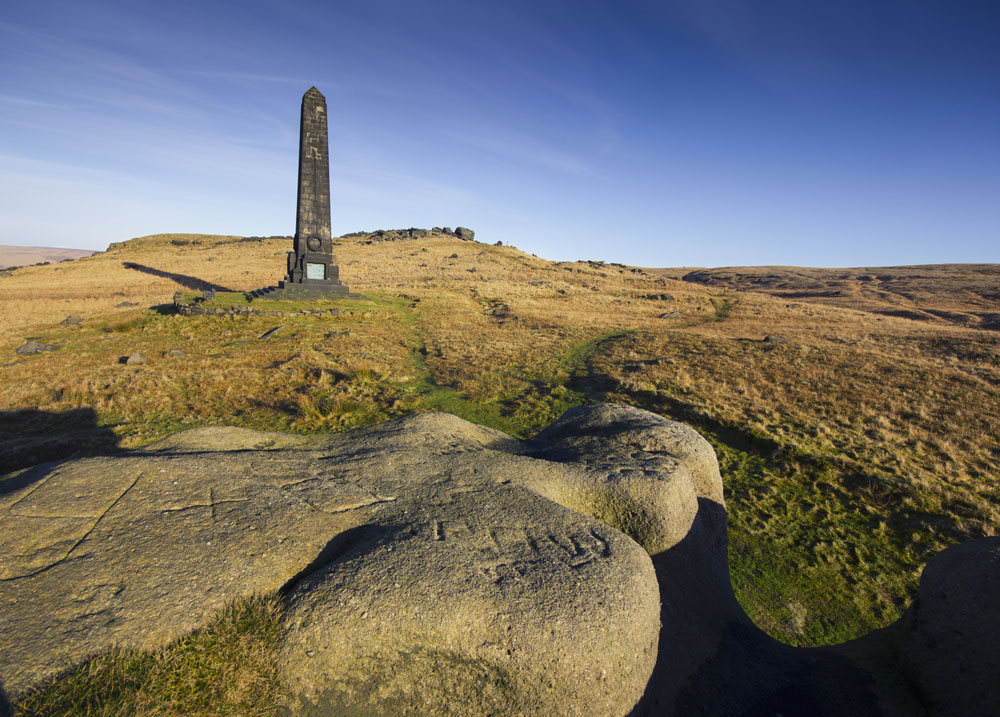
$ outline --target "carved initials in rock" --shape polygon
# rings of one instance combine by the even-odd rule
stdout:
[[[608,541],[594,529],[590,529],[586,532],[580,531],[570,534],[563,534],[552,532],[547,533],[541,538],[530,538],[529,542],[533,550],[540,555],[554,557],[575,569],[581,568],[597,559],[604,559],[610,557],[610,547]]]
[[[465,545],[478,551],[480,555],[476,560],[479,568],[488,579],[498,582],[522,576],[532,564],[557,561],[575,570],[581,569],[595,561],[609,558],[611,554],[609,540],[596,529],[590,528],[570,532],[540,529],[536,531],[501,525],[474,526],[466,521],[439,520],[416,529],[413,533],[439,543]]]

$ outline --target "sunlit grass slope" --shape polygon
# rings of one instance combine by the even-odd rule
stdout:
[[[0,280],[0,430],[1,472],[73,453],[133,447],[183,428],[217,423],[295,432],[345,430],[417,411],[442,410],[525,437],[575,405],[602,399],[630,403],[694,425],[716,446],[722,466],[729,512],[732,573],[738,596],[755,621],[780,640],[808,646],[848,639],[895,620],[910,597],[921,567],[933,553],[954,542],[998,532],[999,508],[1000,333],[687,283],[601,262],[552,263],[506,246],[485,245],[438,234],[418,239],[372,243],[364,236],[341,239],[337,249],[343,282],[368,298],[310,305],[270,304],[271,315],[182,317],[168,311],[174,292],[214,286],[217,305],[243,298],[228,294],[274,284],[283,270],[288,241],[165,234],[133,240],[87,259],[17,270]],[[56,351],[21,357],[13,351],[29,338],[56,346]],[[146,363],[128,367],[119,359],[138,351]],[[79,326],[60,325],[70,313],[84,317]]]

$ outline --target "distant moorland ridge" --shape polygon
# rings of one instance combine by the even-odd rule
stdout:
[[[762,292],[778,298],[850,308],[883,315],[996,330],[1000,328],[1000,264],[936,264],[883,267],[821,268],[779,266],[725,267],[705,269],[648,269],[654,274],[719,288]]]
[[[7,268],[25,266],[46,262],[52,263],[85,257],[94,254],[96,250],[85,250],[64,248],[0,245],[0,269]]]

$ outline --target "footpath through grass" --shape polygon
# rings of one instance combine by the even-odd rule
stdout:
[[[558,353],[533,366],[517,365],[498,366],[491,378],[499,389],[484,395],[484,391],[464,392],[461,387],[437,384],[427,361],[428,350],[414,308],[405,308],[400,302],[399,307],[405,314],[404,324],[412,335],[412,359],[417,376],[416,389],[418,398],[414,409],[450,413],[471,422],[490,427],[521,438],[532,435],[571,408],[592,400],[585,390],[579,390],[578,381],[585,372],[589,361],[606,341],[625,335],[624,331],[595,331],[591,336],[557,347]]]

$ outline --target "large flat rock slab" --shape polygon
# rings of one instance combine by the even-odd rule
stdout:
[[[352,512],[330,513],[312,507],[295,494],[294,485],[318,469],[309,467],[314,451],[245,449],[247,441],[271,446],[284,437],[234,429],[203,429],[196,431],[203,445],[194,448],[165,443],[155,450],[105,458],[90,458],[33,468],[14,481],[29,484],[3,497],[0,542],[0,676],[5,691],[13,694],[113,644],[143,649],[163,645],[205,624],[235,598],[278,589],[309,564],[333,537],[358,523]],[[331,483],[330,502],[356,505],[358,500],[354,486]]]
[[[537,442],[523,442],[444,414],[421,415],[346,434],[305,437],[229,428],[194,429],[130,453],[41,465],[0,482],[0,581],[0,681],[10,698],[111,645],[155,649],[203,625],[236,598],[284,588],[289,606],[282,646],[286,709],[301,713],[625,714],[641,699],[656,660],[660,618],[659,587],[648,552],[618,529],[637,529],[642,541],[661,550],[682,537],[696,516],[700,484],[713,484],[692,455],[671,455],[656,439],[670,422],[636,423],[619,446],[629,464],[598,462],[585,442],[608,443],[609,427],[650,414],[623,408],[594,419],[595,407],[564,419],[563,428]]]

